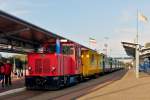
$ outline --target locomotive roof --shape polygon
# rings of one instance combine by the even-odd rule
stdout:
[[[78,43],[64,37],[56,34],[40,27],[32,24],[28,22],[16,17],[5,12],[0,10],[0,41],[1,39],[0,44],[7,44],[11,45],[13,44],[12,41],[15,41],[14,44],[16,43],[18,45],[27,45],[24,47],[30,47],[28,48],[34,47],[39,45],[45,41],[46,41],[52,38],[55,39],[59,38],[60,39],[65,39],[71,42],[81,46],[83,48],[84,48],[88,49],[93,50],[89,48]],[[19,44],[20,41],[23,44]],[[94,49],[93,51],[95,51]]]

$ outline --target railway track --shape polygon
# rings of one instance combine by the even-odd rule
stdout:
[[[121,79],[125,74],[128,71],[126,70],[120,70],[103,76],[100,76],[100,77],[96,79],[88,80],[87,82],[83,82],[74,86],[65,88],[60,90],[54,91],[32,91],[26,90],[26,91],[15,94],[13,94],[6,96],[0,97],[1,100],[28,100],[26,99],[31,100],[62,100],[66,99],[64,100],[73,99],[77,99],[77,98],[90,93],[106,86],[116,81],[117,80]]]

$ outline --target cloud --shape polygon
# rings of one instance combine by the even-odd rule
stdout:
[[[17,16],[22,16],[30,14],[30,11],[27,7],[26,3],[22,1],[19,1],[19,2],[15,0],[9,1],[11,0],[0,0],[0,9],[7,12]]]
[[[128,11],[123,11],[121,15],[120,20],[123,22],[128,22],[132,20],[133,19],[132,14]]]
[[[30,13],[30,11],[28,10],[23,9],[20,9],[16,10],[9,10],[10,13],[14,15],[19,16],[29,15]]]
[[[114,30],[118,33],[135,33],[136,31],[136,29],[134,28],[124,27],[126,28],[121,28],[117,30]]]
[[[109,49],[109,54],[115,57],[118,56],[118,57],[121,56],[127,56],[125,51],[124,50],[123,46],[122,46],[121,42],[133,42],[135,41],[136,33],[136,27],[119,26],[118,27],[114,29],[113,34],[113,36],[109,38],[108,42],[108,46],[110,50],[111,48],[111,52]]]
[[[6,4],[7,0],[6,1],[5,3],[5,0],[0,0],[0,8],[2,9],[6,9],[7,7],[7,2]]]

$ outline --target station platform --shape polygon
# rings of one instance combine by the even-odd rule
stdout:
[[[150,90],[150,75],[149,75],[145,73],[140,72],[140,78],[137,79],[135,76],[135,73],[133,69],[130,69],[121,79],[116,81],[111,84],[106,86],[106,87],[101,88],[95,91],[85,95],[78,98],[78,100],[150,100],[150,94],[149,96]],[[101,87],[102,84],[99,85],[94,88],[98,87]]]
[[[135,73],[133,69],[128,70],[126,69],[122,69],[124,70],[117,71],[100,77],[96,79],[90,80],[71,87],[60,90],[54,91],[25,91],[26,90],[24,86],[24,78],[17,79],[13,79],[13,83],[12,87],[8,88],[3,88],[3,90],[0,86],[0,92],[0,97],[2,97],[2,100],[18,100],[18,98],[21,100],[29,99],[32,100],[37,100],[41,99],[46,100],[54,100],[52,99],[59,100],[104,100],[150,100],[150,94],[149,96],[150,90],[150,75],[145,73],[141,73],[140,71],[140,78],[137,79],[135,76]],[[1,96],[1,95],[9,91],[13,90],[13,94],[15,89],[19,89],[20,87],[23,91],[23,87],[24,88],[24,92],[20,92],[11,95]]]
[[[1,96],[13,93],[20,91],[24,89],[24,83],[25,85],[24,78],[24,77],[19,78],[13,77],[12,80],[12,85],[10,86],[5,87],[7,86],[3,87],[2,86],[1,81],[0,84],[0,96]]]

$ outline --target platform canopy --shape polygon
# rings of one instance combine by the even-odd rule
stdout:
[[[122,42],[122,43],[127,55],[133,57],[135,57],[135,49],[137,44],[133,43],[126,42]],[[150,47],[146,47],[142,48],[141,44],[140,47],[140,58],[150,58]]]
[[[21,19],[11,15],[2,11],[0,11],[0,51],[3,52],[14,52],[19,53],[17,52],[24,53],[29,52],[38,47],[43,43],[46,41],[50,41],[58,39],[64,39],[69,41],[70,42],[75,43],[83,47],[84,48],[89,48],[87,47],[86,47],[73,41],[61,36],[46,30],[30,23],[25,21]]]
[[[136,45],[138,44],[127,42],[122,42],[122,44],[125,50],[127,55],[133,57],[135,57],[135,53]]]
[[[141,50],[141,57],[144,58],[150,58],[150,46],[149,48],[145,48]]]

